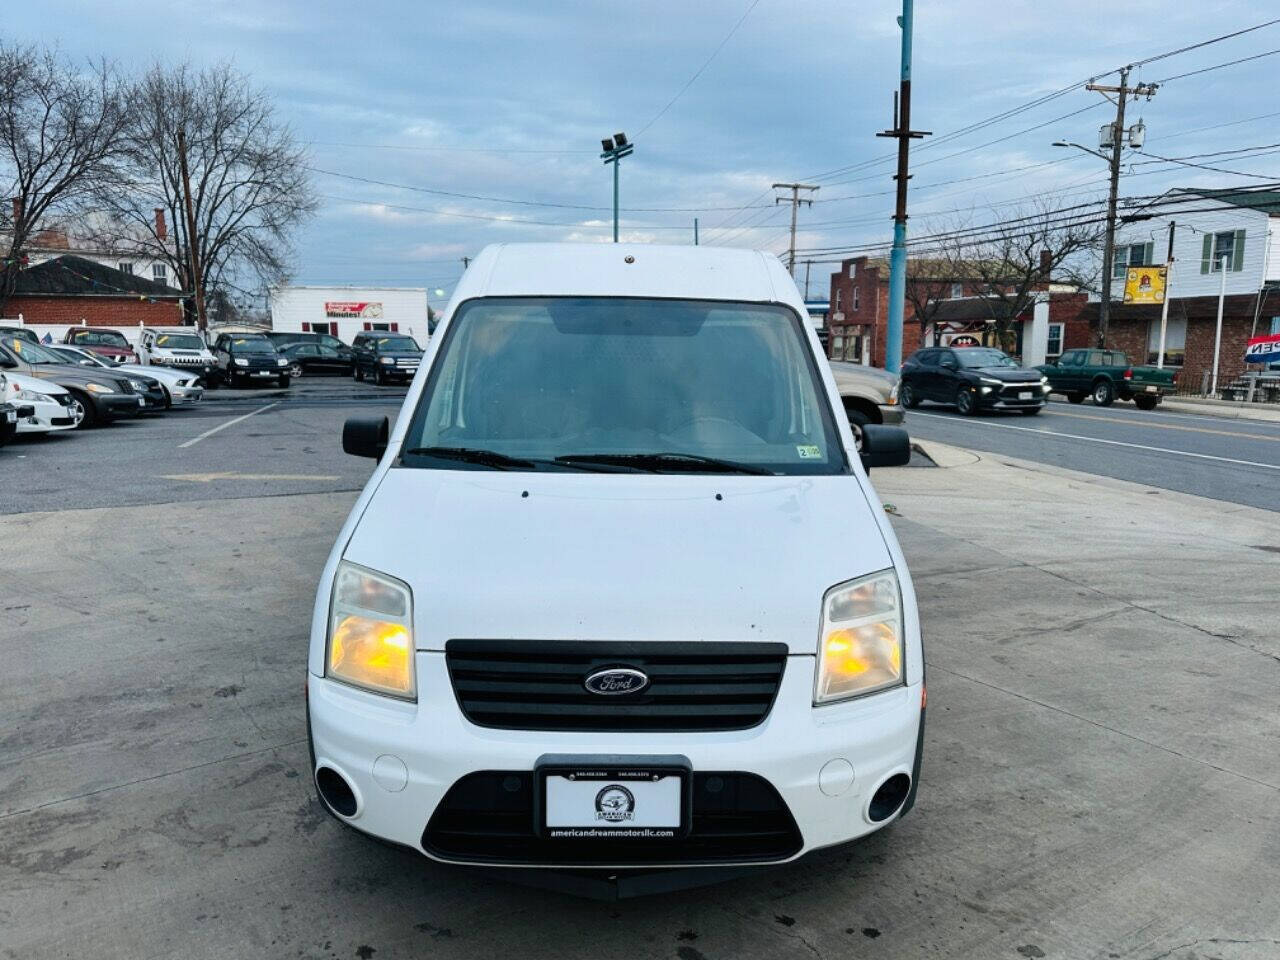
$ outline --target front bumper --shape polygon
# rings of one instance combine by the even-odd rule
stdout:
[[[780,857],[715,859],[715,864],[779,863],[874,832],[899,814],[874,823],[867,810],[874,792],[890,777],[901,772],[914,777],[922,714],[920,682],[857,700],[813,708],[815,657],[790,656],[770,715],[756,727],[740,731],[638,733],[523,731],[482,728],[469,723],[458,709],[442,652],[417,652],[419,703],[411,704],[369,694],[322,677],[308,676],[309,721],[316,768],[330,767],[346,778],[356,796],[356,813],[341,819],[364,833],[407,846],[443,862],[569,869],[582,868],[583,861],[546,856],[533,861],[516,849],[509,858],[448,856],[424,848],[424,832],[446,793],[467,775],[495,771],[529,772],[547,754],[593,757],[612,754],[624,766],[627,757],[681,756],[688,759],[695,779],[700,773],[721,772],[759,777],[777,791],[799,834],[799,844]],[[670,862],[655,862],[651,855],[609,861],[608,869],[708,866],[708,861],[682,859],[676,853]]]
[[[981,393],[981,386],[977,391],[978,408],[986,410],[1012,410],[1035,409],[1045,406],[1048,401],[1049,391],[1044,384],[1038,383],[1025,384],[1015,384],[1000,388],[993,387],[989,393]],[[1023,396],[1030,393],[1029,397]]]
[[[30,408],[31,412],[29,416],[19,419],[17,426],[17,433],[46,433],[74,429],[77,424],[68,408],[56,402],[24,402],[19,405]]]
[[[146,408],[146,398],[139,394],[132,393],[128,394],[118,393],[106,395],[90,395],[97,411],[98,415],[106,419],[118,419],[139,416]]]
[[[899,425],[903,423],[905,418],[905,412],[899,404],[879,404],[878,406],[881,416],[881,423],[885,425]]]
[[[203,399],[204,393],[204,387],[199,384],[199,382],[196,382],[188,386],[174,386],[169,389],[172,400],[175,404],[186,403],[196,403]]]

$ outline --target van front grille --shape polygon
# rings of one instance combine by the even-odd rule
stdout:
[[[514,641],[450,640],[446,645],[446,658],[454,691],[464,715],[476,725],[507,729],[621,731],[705,731],[746,729],[766,719],[777,693],[786,664],[786,644],[761,642],[674,642]],[[649,684],[636,694],[604,695],[590,692],[583,682],[595,672],[614,667],[637,669],[649,678]]]

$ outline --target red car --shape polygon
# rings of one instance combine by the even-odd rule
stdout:
[[[138,363],[138,358],[132,347],[124,336],[116,330],[91,327],[71,327],[64,338],[63,343],[76,346],[113,360],[134,363]]]

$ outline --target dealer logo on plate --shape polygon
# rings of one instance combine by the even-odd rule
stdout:
[[[634,815],[635,799],[631,791],[619,784],[612,784],[605,787],[598,792],[595,799],[596,819],[611,823],[618,823],[632,820]]]

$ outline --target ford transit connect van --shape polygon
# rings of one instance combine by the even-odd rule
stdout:
[[[307,690],[314,782],[326,809],[353,828],[449,863],[567,871],[617,885],[664,877],[675,883],[780,862],[876,831],[911,809],[919,776],[925,695],[920,629],[910,575],[864,467],[906,463],[910,447],[901,428],[866,425],[860,457],[795,284],[776,258],[758,252],[682,246],[534,244],[487,247],[464,275],[392,429],[386,419],[347,421],[343,448],[379,459],[324,568],[313,614]]]

